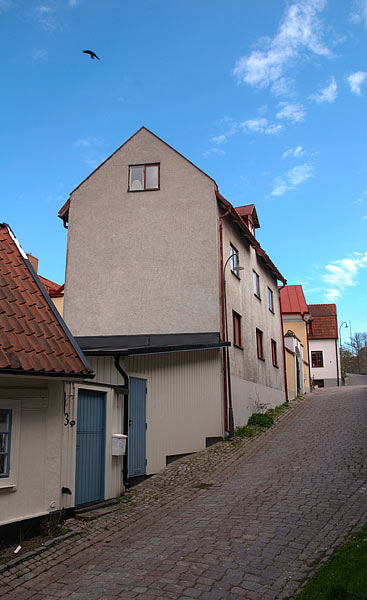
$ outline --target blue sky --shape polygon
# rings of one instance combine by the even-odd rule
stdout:
[[[39,257],[39,273],[62,284],[64,279],[66,232],[56,214],[75,186],[143,124],[216,179],[220,192],[236,206],[255,202],[261,226],[257,237],[290,284],[302,283],[308,303],[337,302],[339,323],[351,321],[353,331],[367,331],[366,308],[367,276],[367,152],[367,0],[300,0],[296,1],[244,0],[220,0],[139,0],[98,0],[0,0],[1,98],[1,220],[10,224],[25,250]],[[102,60],[96,61],[81,52],[85,49],[93,49]]]

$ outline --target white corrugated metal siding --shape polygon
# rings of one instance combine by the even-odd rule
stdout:
[[[147,474],[154,473],[166,466],[166,456],[195,452],[205,447],[207,437],[219,437],[223,435],[222,383],[220,349],[211,350],[140,356],[121,359],[121,363],[129,376],[141,377],[147,380]],[[90,357],[91,366],[96,373],[96,380],[103,383],[122,384],[121,378],[114,366],[112,357]]]

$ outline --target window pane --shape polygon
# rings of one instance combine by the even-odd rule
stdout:
[[[0,432],[8,432],[9,428],[9,413],[7,412],[1,412],[0,410]]]
[[[144,190],[144,167],[131,167],[130,170],[130,190]]]
[[[4,475],[6,473],[7,463],[7,456],[5,455],[0,455],[0,475]]]
[[[8,438],[8,434],[4,433],[0,433],[0,453],[5,453],[7,452]]]
[[[147,166],[146,169],[146,189],[157,189],[158,187],[158,166]]]

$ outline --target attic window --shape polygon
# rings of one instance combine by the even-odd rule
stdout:
[[[158,190],[160,181],[159,180],[159,164],[151,164],[147,165],[138,165],[130,166],[129,181],[129,191],[141,191]]]

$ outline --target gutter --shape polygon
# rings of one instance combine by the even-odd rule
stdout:
[[[286,364],[285,348],[284,335],[284,328],[282,311],[281,309],[280,292],[286,285],[286,280],[284,284],[284,285],[278,288],[279,298],[280,315],[281,321],[282,335],[283,357],[284,380],[285,386],[285,398],[287,403],[289,402],[288,391],[287,381]]]
[[[129,387],[129,377],[120,364],[120,356],[115,354],[114,359],[114,365],[119,374],[121,375],[124,381],[124,385],[122,389],[124,398],[123,419],[123,433],[128,436],[128,409]],[[128,483],[128,456],[129,438],[127,438],[125,453],[123,456],[122,474],[123,484],[126,489],[130,487]]]
[[[224,287],[223,242],[223,218],[227,216],[231,212],[231,208],[229,207],[226,212],[219,216],[219,234],[220,256],[220,264],[221,274],[220,278],[221,292],[221,304],[222,338],[224,340],[228,343],[226,336],[226,313],[224,295],[225,292]],[[228,416],[228,387],[230,374],[228,373],[229,359],[229,352],[228,347],[223,349],[223,380],[224,402],[224,429],[226,433],[230,434]]]

